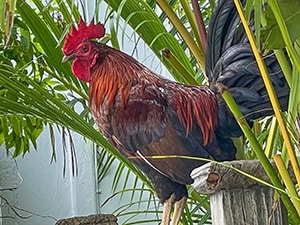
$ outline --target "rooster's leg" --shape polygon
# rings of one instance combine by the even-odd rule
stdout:
[[[169,225],[170,223],[171,212],[175,199],[175,195],[173,194],[169,197],[170,198],[166,200],[163,205],[163,211],[161,225]]]
[[[174,207],[174,211],[172,219],[172,221],[171,225],[178,225],[178,224],[180,220],[180,218],[184,208],[185,208],[187,198],[186,197],[182,197],[180,200],[175,202]]]

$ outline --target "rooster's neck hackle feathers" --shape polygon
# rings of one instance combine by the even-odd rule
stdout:
[[[113,105],[116,104],[121,107],[124,107],[128,99],[131,88],[135,85],[140,84],[147,83],[150,79],[159,80],[154,78],[151,76],[147,76],[147,73],[151,73],[151,71],[147,69],[132,58],[119,51],[109,47],[105,45],[99,44],[99,52],[101,52],[101,55],[99,59],[99,63],[92,69],[92,76],[90,84],[90,96],[91,104],[94,104],[96,108],[103,107],[109,111]]]
[[[167,97],[172,105],[176,106],[176,110],[179,119],[181,123],[185,127],[187,136],[193,129],[197,123],[201,131],[203,140],[203,145],[207,145],[211,141],[214,134],[214,130],[217,125],[218,121],[218,105],[216,97],[214,93],[206,86],[184,86],[180,87],[179,85],[171,85],[175,87],[171,89],[173,93]]]
[[[193,129],[197,123],[203,133],[203,145],[210,143],[215,128],[217,124],[217,114],[218,106],[216,98],[213,92],[207,86],[190,86],[170,81],[156,74],[139,63],[131,57],[119,51],[99,43],[98,48],[101,55],[92,71],[92,76],[89,90],[90,104],[92,111],[98,114],[98,117],[109,115],[109,111],[113,108],[115,110],[122,110],[126,108],[126,104],[135,85],[139,85],[141,87],[145,87],[150,85],[155,86],[155,88],[165,100],[166,104],[173,107],[176,112],[181,123],[185,127],[187,136]],[[100,111],[102,115],[99,116]]]

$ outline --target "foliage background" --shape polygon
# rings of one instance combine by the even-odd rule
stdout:
[[[61,63],[62,56],[61,47],[65,35],[74,21],[78,21],[80,16],[79,9],[86,10],[83,3],[70,0],[53,0],[49,1],[31,0],[5,0],[0,3],[1,18],[0,73],[0,143],[15,157],[28,153],[30,146],[36,147],[36,142],[43,129],[49,129],[53,152],[53,161],[56,157],[55,141],[54,128],[58,128],[64,137],[64,143],[69,142],[75,155],[75,150],[72,144],[72,132],[76,132],[99,146],[99,183],[104,179],[111,166],[117,164],[118,168],[114,177],[112,191],[121,195],[127,191],[133,196],[139,195],[140,202],[145,195],[153,195],[153,189],[146,177],[123,157],[102,137],[95,127],[87,106],[87,84],[78,81],[71,72],[69,63]],[[207,1],[163,0],[149,1],[133,0],[95,1],[93,14],[96,21],[102,21],[105,25],[107,34],[101,41],[119,49],[125,45],[124,40],[128,38],[137,43],[142,42],[157,56],[175,80],[192,84],[206,84],[205,75],[202,70],[205,62],[204,51],[205,47],[199,22],[207,26],[212,11],[216,3],[212,0]],[[277,11],[271,7],[264,11],[260,7],[264,2],[257,1],[247,1],[246,10],[255,9],[255,23],[257,27],[263,26],[263,29],[256,29],[254,36],[257,44],[267,44],[267,48],[276,48],[275,52],[283,66],[285,74],[291,85],[290,110],[284,119],[292,144],[294,154],[299,156],[299,119],[298,110],[299,96],[298,92],[300,64],[298,43],[299,31],[297,24],[299,5],[296,0],[286,5],[286,1],[268,1],[270,6],[278,5],[282,12],[279,16],[286,26],[286,30],[282,32],[282,25],[277,26]],[[252,132],[268,158],[272,158],[278,151],[282,153],[284,162],[288,162],[290,155],[286,150],[276,120],[272,118],[266,118],[256,122]],[[210,224],[209,198],[195,192],[190,188],[190,197],[182,219],[183,224]],[[160,208],[153,210],[151,203],[153,197],[149,197],[148,208],[143,212],[153,216],[151,220],[135,221],[135,215],[142,212],[130,209],[130,205],[142,204],[139,202],[132,202],[115,210],[119,216],[130,215],[126,224],[158,222],[160,217]],[[292,224],[296,224],[299,219],[299,200],[296,187],[292,184],[287,190],[274,184],[284,196],[292,196],[291,201],[287,202],[292,210],[289,217]],[[235,141],[239,147],[239,158],[253,159],[257,157],[250,140],[242,138]],[[292,59],[292,68],[283,60],[281,48],[286,47]],[[129,53],[139,59],[139,49],[135,48]],[[167,55],[162,54],[163,49],[169,50],[171,54]],[[202,18],[201,20],[196,5],[200,7]],[[282,41],[278,41],[278,33],[283,35]],[[134,176],[134,183],[128,183],[131,176]],[[129,25],[132,29],[132,33],[126,32]],[[269,35],[273,31],[277,35]],[[105,13],[100,15],[100,11]]]

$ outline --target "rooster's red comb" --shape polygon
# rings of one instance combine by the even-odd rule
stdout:
[[[95,24],[93,19],[88,25],[80,18],[80,20],[77,26],[77,28],[73,25],[70,33],[66,35],[66,39],[63,46],[62,50],[65,55],[67,55],[71,53],[74,48],[79,44],[84,41],[88,39],[100,38],[104,36],[105,32],[105,28],[104,28],[103,24],[99,23]]]

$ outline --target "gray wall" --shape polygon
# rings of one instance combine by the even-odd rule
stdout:
[[[95,166],[95,161],[91,143],[88,143],[76,134],[73,137],[75,143],[78,167],[78,175],[73,177],[72,173],[69,148],[66,154],[66,173],[63,177],[64,160],[60,138],[60,134],[56,135],[56,142],[57,162],[50,163],[52,152],[49,134],[46,130],[40,138],[38,142],[38,151],[33,150],[23,157],[18,157],[14,162],[9,155],[7,158],[4,146],[0,150],[1,157],[0,170],[0,189],[13,189],[9,190],[1,191],[1,195],[9,201],[10,206],[4,204],[5,200],[2,199],[2,225],[18,224],[27,225],[37,224],[41,225],[55,224],[57,219],[75,216],[92,214],[97,213]],[[18,212],[19,216],[10,208],[11,206]]]

